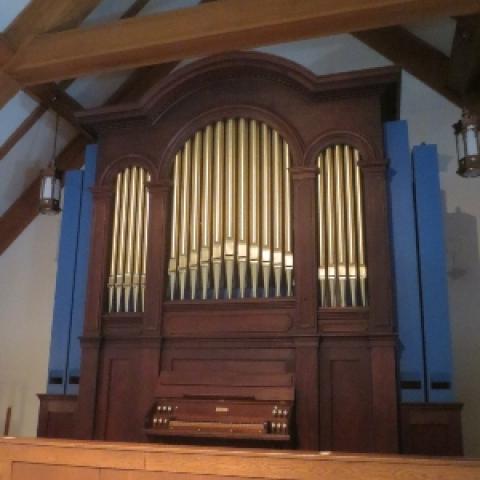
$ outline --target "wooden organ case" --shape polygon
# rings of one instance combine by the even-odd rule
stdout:
[[[145,441],[161,437],[158,429],[168,423],[171,438],[176,428],[187,441],[188,429],[210,428],[216,432],[238,428],[250,439],[273,434],[271,414],[260,415],[262,401],[287,412],[287,421],[278,422],[281,435],[298,449],[397,452],[397,391],[395,373],[395,333],[393,324],[385,160],[382,151],[382,121],[395,118],[399,71],[389,68],[319,78],[291,62],[260,53],[237,53],[206,58],[172,73],[137,103],[90,111],[80,119],[99,132],[99,149],[86,315],[82,343],[82,364],[76,424],[77,437],[111,440]],[[211,418],[210,409],[227,402],[233,417],[226,419]],[[171,419],[168,407],[181,406],[182,418]],[[234,402],[244,402],[241,414],[234,414]]]

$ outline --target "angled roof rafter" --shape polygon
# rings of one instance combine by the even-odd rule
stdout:
[[[353,33],[355,37],[394,63],[399,66],[453,103],[460,107],[466,106],[475,111],[479,111],[480,103],[480,91],[474,92],[469,96],[464,96],[450,87],[448,82],[449,72],[449,58],[444,54],[417,37],[401,26],[394,26],[385,28]]]

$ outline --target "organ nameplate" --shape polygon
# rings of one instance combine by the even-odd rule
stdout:
[[[216,413],[227,413],[229,412],[229,408],[227,407],[216,407],[215,409]]]

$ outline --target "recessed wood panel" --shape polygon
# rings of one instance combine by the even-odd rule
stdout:
[[[74,426],[75,414],[77,406],[77,396],[55,395],[39,395],[40,402],[39,421],[37,431],[37,436],[41,437],[58,438],[74,438]]]
[[[369,412],[368,377],[366,373],[366,366],[362,364],[361,359],[347,359],[345,360],[335,360],[331,362],[332,402],[332,420],[333,426],[332,437],[332,444],[333,450],[350,451],[360,451],[365,450],[366,443],[365,438],[371,424]]]
[[[234,476],[216,475],[200,475],[188,473],[176,473],[158,471],[154,472],[124,471],[106,470],[100,470],[100,480],[178,480],[243,480],[241,479],[261,480],[257,477]]]
[[[287,366],[284,361],[254,360],[256,359],[246,360],[239,359],[235,360],[217,359],[196,359],[174,359],[172,362],[172,370],[176,372],[189,372],[193,371],[200,375],[213,372],[226,371],[237,374],[246,374],[250,373],[267,374],[287,373]]]
[[[401,404],[401,427],[402,453],[421,455],[448,455],[459,456],[463,454],[461,431],[461,404]]]
[[[164,321],[164,336],[192,336],[201,337],[222,336],[236,334],[256,334],[282,332],[286,332],[291,328],[293,321],[292,317],[284,312],[252,313],[236,312],[228,312],[193,313],[171,313],[166,315]]]
[[[143,383],[142,376],[138,371],[140,356],[139,351],[130,344],[107,344],[104,348],[104,357],[101,368],[100,383],[97,405],[98,410],[97,417],[96,438],[117,441],[121,440],[129,441],[137,440],[142,426],[141,415],[138,409],[140,408],[139,397]]]
[[[106,422],[105,437],[106,440],[114,440],[125,439],[130,437],[129,427],[131,415],[129,411],[127,399],[132,397],[132,390],[134,387],[131,380],[133,374],[130,361],[123,359],[114,359],[110,361],[110,370],[108,390],[108,406]]]
[[[340,344],[335,347],[330,346],[321,353],[320,394],[321,401],[320,410],[321,449],[329,449],[338,451],[367,452],[372,450],[372,401],[368,346],[360,344],[347,346]]]
[[[367,480],[405,479],[412,480],[479,480],[480,461],[459,459],[417,458],[410,456],[386,455],[341,455],[310,452],[247,450],[155,445],[75,441],[59,441],[39,439],[0,439],[0,471],[7,480],[149,480],[157,479],[182,480],[236,480],[240,479],[303,480],[337,480],[344,479]]]
[[[18,463],[14,462],[12,468],[11,480],[99,480],[99,470],[95,468],[66,466],[46,465],[23,463]]]
[[[271,348],[248,348],[248,344],[232,345],[227,342],[222,342],[215,345],[210,343],[203,345],[198,343],[196,348],[183,345],[170,344],[163,350],[162,361],[162,371],[169,371],[176,373],[195,372],[199,378],[217,373],[227,373],[233,375],[251,375],[268,374],[273,375],[277,374],[294,373],[294,350],[289,348],[275,348],[275,342],[271,341]]]

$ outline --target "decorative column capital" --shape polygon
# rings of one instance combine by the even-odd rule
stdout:
[[[317,167],[296,166],[298,167],[290,167],[290,171],[291,177],[294,182],[304,180],[310,180],[315,179],[319,171]]]
[[[148,182],[146,185],[148,192],[154,195],[157,194],[168,193],[171,189],[173,184],[171,180],[161,180],[157,182]]]
[[[114,190],[113,186],[109,185],[103,185],[101,186],[95,186],[90,188],[92,195],[94,201],[98,200],[102,200],[109,199],[113,196],[114,192]]]

